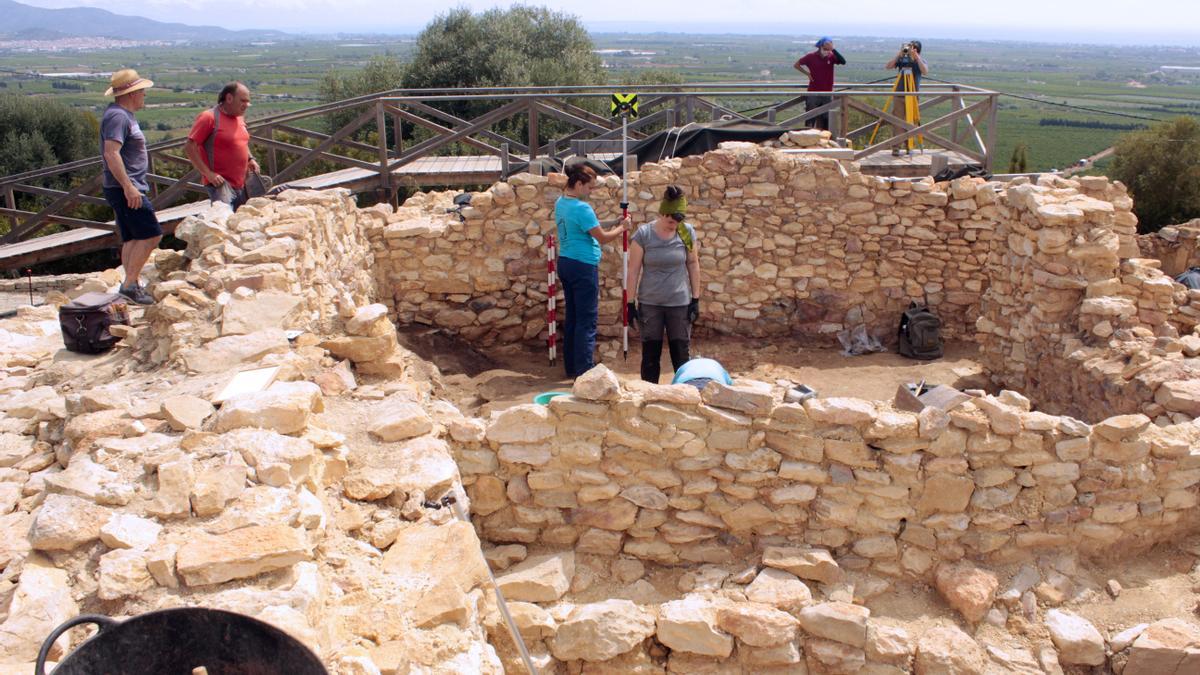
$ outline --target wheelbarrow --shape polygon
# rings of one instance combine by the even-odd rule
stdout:
[[[209,675],[329,675],[320,660],[299,641],[267,623],[236,613],[207,608],[188,607],[148,612],[120,622],[100,615],[81,615],[65,622],[53,630],[42,645],[35,667],[35,675],[45,675],[45,662],[55,641],[70,628],[83,624],[95,624],[99,631],[66,656],[53,671],[53,675],[191,675],[205,672]]]

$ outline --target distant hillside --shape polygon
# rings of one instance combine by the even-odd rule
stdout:
[[[166,23],[135,16],[121,15],[100,9],[86,8],[43,9],[8,0],[0,0],[0,34],[12,37],[50,31],[60,35],[74,36],[119,38],[137,40],[238,41],[252,39],[272,39],[286,37],[284,32],[255,30],[234,31],[212,26],[194,26],[178,23]]]

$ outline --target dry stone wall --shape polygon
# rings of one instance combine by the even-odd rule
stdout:
[[[1097,552],[1138,550],[1197,526],[1200,428],[1191,423],[1159,428],[1143,415],[1117,416],[1094,425],[1031,410],[1028,400],[1012,392],[975,398],[946,414],[932,407],[917,415],[859,399],[813,399],[801,405],[781,403],[781,393],[758,385],[727,387],[711,383],[702,394],[688,385],[622,385],[602,365],[576,381],[574,396],[553,399],[549,406],[517,406],[480,423],[451,425],[449,430],[482,538],[497,543],[542,543],[590,554],[627,556],[663,564],[729,563],[773,544],[834,549],[842,567],[926,579],[938,562],[967,558],[1012,561],[1045,549]]]
[[[1097,176],[1070,180],[1046,176],[1036,184],[1012,184],[1002,197],[1009,216],[1000,223],[988,268],[989,286],[983,298],[977,338],[983,363],[998,384],[1026,393],[1048,412],[1068,414],[1094,421],[1116,414],[1145,413],[1163,425],[1190,420],[1200,413],[1200,390],[1195,383],[1200,374],[1200,340],[1193,333],[1200,315],[1200,293],[1189,291],[1162,272],[1160,260],[1140,258],[1133,205],[1122,185]]]
[[[726,144],[718,151],[646,165],[630,177],[629,194],[635,223],[650,222],[666,184],[683,185],[689,201],[689,220],[697,228],[705,286],[700,329],[745,336],[790,335],[831,338],[837,331],[863,323],[886,339],[894,335],[896,319],[910,299],[926,299],[937,308],[949,337],[971,338],[986,277],[984,267],[996,228],[1004,213],[995,185],[960,179],[952,185],[889,180],[860,174],[853,163],[799,156],[748,144]],[[566,182],[562,174],[543,177],[521,174],[475,195],[459,217],[448,213],[449,195],[415,198],[370,231],[377,285],[401,322],[422,322],[441,326],[483,345],[531,340],[545,333],[546,235],[554,230],[553,207]],[[607,247],[601,266],[600,332],[613,335],[620,322],[620,245]],[[616,217],[621,193],[619,178],[606,177],[590,198],[601,220]]]
[[[1138,236],[1138,243],[1143,255],[1161,261],[1164,273],[1175,277],[1190,267],[1200,265],[1200,250],[1196,247],[1200,238],[1200,219],[1195,219],[1179,225],[1165,227],[1157,232]]]
[[[181,358],[189,369],[213,372],[224,369],[230,350],[220,343],[202,352],[196,348],[220,338],[256,336],[263,354],[287,345],[280,327],[324,334],[338,333],[358,308],[369,304],[376,293],[371,268],[373,259],[362,228],[373,219],[383,220],[387,214],[377,209],[358,209],[348,190],[334,190],[322,192],[287,191],[276,200],[254,199],[233,214],[220,205],[181,223],[179,235],[189,243],[183,257],[170,250],[156,253],[153,292],[158,302],[145,313],[150,325],[134,338],[148,361],[157,364]]]

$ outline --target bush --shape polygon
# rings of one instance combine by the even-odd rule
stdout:
[[[1179,117],[1154,125],[1150,129],[1123,135],[1115,148],[1111,176],[1128,185],[1134,199],[1134,211],[1139,219],[1139,231],[1145,233],[1154,232],[1167,225],[1180,223],[1200,216],[1200,122],[1190,117]]]

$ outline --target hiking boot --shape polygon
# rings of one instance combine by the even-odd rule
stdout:
[[[133,302],[140,305],[151,305],[155,304],[154,298],[139,284],[132,287],[120,287],[119,294],[127,298]]]

